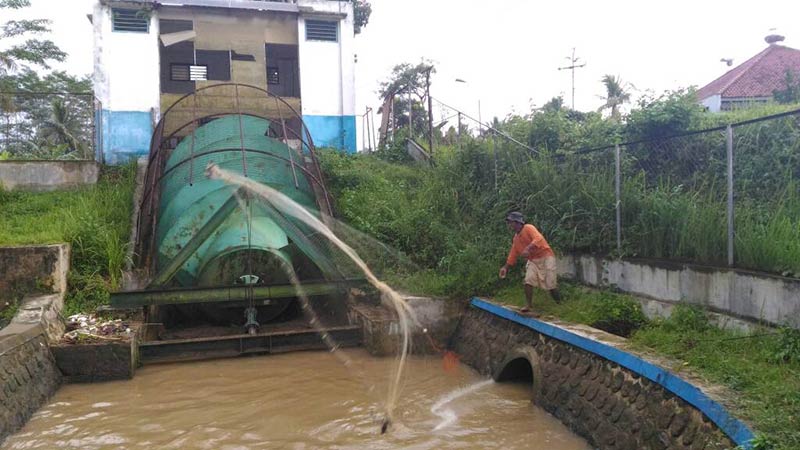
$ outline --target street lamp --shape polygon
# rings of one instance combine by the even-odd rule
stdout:
[[[482,134],[482,126],[483,126],[481,114],[481,101],[479,97],[478,99],[478,115],[479,129],[479,133]],[[469,84],[468,82],[460,78],[456,78],[454,81],[458,83]],[[459,125],[459,131],[460,129],[460,123]],[[460,115],[459,118],[460,120]]]

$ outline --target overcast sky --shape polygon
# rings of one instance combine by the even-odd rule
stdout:
[[[433,60],[438,70],[432,85],[433,96],[476,115],[480,99],[484,120],[511,112],[526,113],[532,104],[539,106],[554,96],[563,95],[567,104],[571,101],[570,71],[557,71],[558,67],[566,66],[573,46],[586,67],[576,70],[576,108],[584,111],[598,109],[604,89],[599,79],[605,74],[618,75],[635,87],[634,98],[647,91],[659,92],[692,85],[703,86],[729,69],[720,59],[733,58],[735,67],[767,46],[763,38],[773,31],[786,36],[785,45],[800,49],[800,0],[760,0],[756,1],[688,0],[653,1],[633,0],[580,1],[572,0],[535,1],[529,0],[370,0],[374,9],[369,24],[356,39],[357,67],[357,113],[362,113],[366,106],[378,107],[377,89],[395,64],[402,62],[418,63],[423,57]],[[25,11],[25,16],[52,19],[53,38],[69,55],[69,61],[62,68],[76,74],[90,73],[92,69],[92,29],[86,17],[94,0],[32,0],[33,6]],[[455,78],[466,80],[466,84],[456,83]]]

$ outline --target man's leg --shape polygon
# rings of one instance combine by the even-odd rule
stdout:
[[[526,306],[523,311],[532,309],[533,291],[534,287],[537,283],[538,276],[537,267],[529,260],[526,264],[526,269],[524,281],[524,289],[526,302]]]
[[[545,257],[539,264],[541,265],[540,272],[543,276],[542,282],[543,280],[542,286],[550,295],[556,303],[561,303],[561,298],[557,283],[557,263],[555,257]]]
[[[532,286],[528,284],[524,284],[524,288],[526,301],[526,307],[529,309],[533,308],[532,307],[533,291],[533,286]]]

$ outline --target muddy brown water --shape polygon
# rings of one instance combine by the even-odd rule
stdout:
[[[108,383],[63,386],[46,406],[42,407],[22,430],[7,439],[0,449],[68,448],[83,449],[119,448],[210,449],[539,449],[560,450],[589,449],[588,444],[547,413],[530,403],[531,388],[528,384],[491,382],[463,365],[446,372],[440,358],[410,358],[396,413],[397,420],[385,435],[380,435],[381,410],[387,395],[389,377],[396,361],[390,358],[373,358],[360,349],[346,351],[370,380],[362,380],[329,352],[311,352],[177,364],[148,366],[138,370],[134,380]]]

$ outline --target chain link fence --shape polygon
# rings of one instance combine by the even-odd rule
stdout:
[[[662,259],[766,271],[790,277],[800,277],[800,110],[783,113],[677,135],[580,150],[574,148],[553,153],[541,152],[523,143],[525,127],[508,128],[505,133],[483,124],[478,137],[490,151],[485,157],[483,176],[491,178],[484,185],[493,184],[500,208],[518,208],[527,214],[562,250],[612,256]],[[455,136],[451,145],[461,153],[468,151]]]
[[[792,277],[800,277],[800,110],[680,135],[581,151],[558,159],[561,172],[583,180],[580,189],[591,189],[599,210],[589,216],[589,225],[600,238],[587,246],[571,244],[570,249],[630,257],[657,258],[769,271]],[[614,248],[608,245],[608,224],[615,227]],[[583,225],[575,224],[572,229],[579,231]],[[614,215],[608,212],[609,201]],[[607,183],[613,177],[613,187]]]
[[[102,141],[101,106],[92,93],[38,92],[0,92],[0,159],[45,160],[100,160],[97,143]]]

